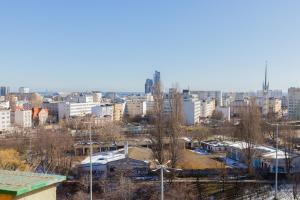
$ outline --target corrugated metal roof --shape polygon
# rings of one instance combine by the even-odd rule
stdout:
[[[67,178],[64,176],[52,175],[46,174],[42,174],[26,172],[0,170],[0,193],[11,194],[15,196],[18,196],[45,187],[64,181]]]

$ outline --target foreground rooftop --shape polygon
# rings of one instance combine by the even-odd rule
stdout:
[[[65,180],[66,180],[66,176],[61,176],[45,174],[41,174],[28,172],[10,171],[4,170],[0,170],[0,194],[9,194],[15,196],[19,196],[39,189],[52,185],[56,184]]]

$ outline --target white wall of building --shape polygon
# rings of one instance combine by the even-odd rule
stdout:
[[[14,123],[19,126],[24,128],[28,128],[32,127],[32,110],[16,110],[15,113],[14,117],[15,117]]]
[[[97,117],[101,118],[109,116],[112,118],[113,118],[113,105],[111,104],[101,104],[103,105],[99,105],[92,107],[92,115]]]
[[[183,111],[184,117],[183,117],[186,124],[187,125],[194,125],[200,122],[200,111],[201,113],[200,106],[200,102],[198,99],[194,98],[186,98],[188,99],[183,99]]]
[[[8,109],[1,109],[0,107],[0,131],[7,131],[9,130],[11,126],[10,115],[10,110]]]
[[[200,107],[201,111],[200,113],[200,117],[204,118],[211,117],[215,109],[215,100],[202,100],[200,103]]]
[[[58,114],[60,119],[72,117],[76,117],[83,116],[90,114],[92,114],[92,108],[100,104],[92,102],[88,103],[79,103],[65,102],[61,102],[63,103],[59,103],[58,110],[59,108],[59,112]]]

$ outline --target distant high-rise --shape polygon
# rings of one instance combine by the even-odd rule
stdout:
[[[0,96],[6,96],[9,92],[10,94],[10,87],[6,86],[1,86],[0,89]]]
[[[154,81],[154,85],[155,85],[159,83],[160,83],[160,72],[156,71],[155,70],[153,81]]]
[[[153,87],[153,80],[151,79],[147,79],[145,83],[145,94],[147,94],[152,93]]]
[[[28,93],[29,93],[29,88],[25,87],[20,87],[19,89],[19,93],[23,94]]]

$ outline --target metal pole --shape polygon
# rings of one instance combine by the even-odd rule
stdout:
[[[275,200],[277,200],[277,196],[278,182],[278,136],[279,126],[277,123],[276,138],[276,166],[275,181]]]
[[[92,156],[93,150],[92,143],[91,128],[91,121],[89,124],[89,132],[90,148],[90,200],[91,200],[93,199],[92,194],[92,190],[93,192],[92,187],[92,181],[93,183],[92,174]]]
[[[163,169],[164,171],[163,166],[161,166],[160,170],[161,168],[161,200],[164,200],[164,181],[163,178],[164,180],[163,175]]]

